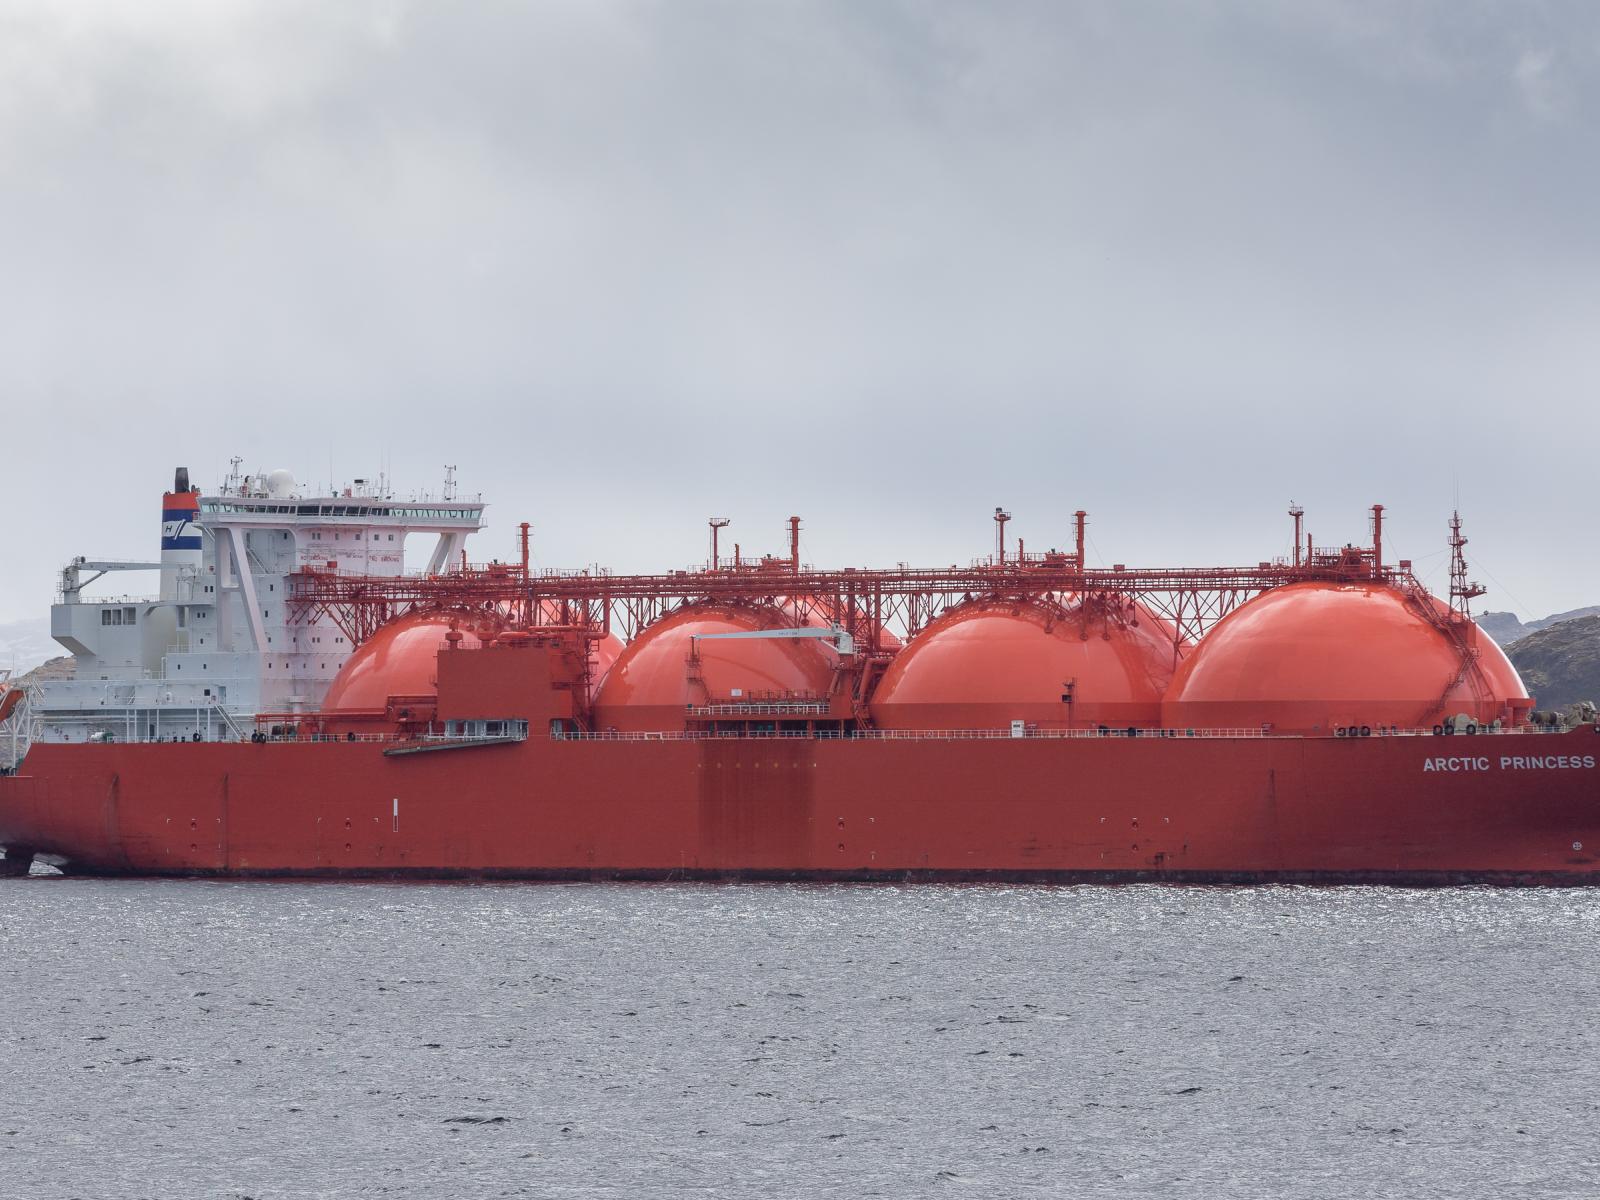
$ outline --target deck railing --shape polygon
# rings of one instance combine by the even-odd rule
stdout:
[[[553,740],[590,741],[699,741],[733,739],[891,741],[1046,740],[1120,738],[1174,739],[1181,738],[1230,738],[1301,737],[1297,734],[1269,734],[1258,728],[1174,730],[1146,729],[1134,730],[1124,729],[1026,730],[1018,734],[1005,729],[942,730],[813,730],[710,731],[706,730],[561,732],[550,735]]]
[[[955,741],[1121,740],[1264,739],[1297,740],[1316,735],[1277,732],[1255,727],[1225,728],[1133,728],[1075,729],[840,730],[836,729],[778,730],[551,731],[548,736],[551,741],[658,742],[742,740]],[[521,741],[529,740],[526,731],[409,734],[389,733],[275,733],[258,730],[266,745],[335,743],[397,745]],[[99,733],[84,737],[85,741],[149,744],[193,741],[187,738],[120,737]],[[1447,736],[1434,728],[1376,728],[1369,738]],[[1481,729],[1475,736],[1484,737],[1505,733],[1562,733],[1566,730],[1527,725],[1516,731]],[[192,744],[249,743],[255,739],[253,737],[203,738]]]
[[[1299,740],[1316,735],[1270,731],[1257,727],[1221,728],[1123,728],[1098,729],[1026,729],[1017,733],[1007,729],[927,730],[802,730],[720,731],[700,730],[551,732],[551,740],[633,742],[700,741],[734,739],[791,740],[909,741],[1008,741],[1121,739],[1125,740],[1260,739]],[[1394,728],[1375,729],[1366,740],[1390,737],[1426,737],[1449,736],[1430,728]],[[1516,731],[1481,729],[1476,736],[1483,737],[1512,732],[1529,733],[1561,732],[1537,727],[1525,727]]]
[[[729,702],[686,707],[689,716],[699,717],[792,716],[826,716],[830,707],[824,702],[806,701],[776,702]]]

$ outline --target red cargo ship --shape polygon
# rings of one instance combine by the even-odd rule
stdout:
[[[995,555],[968,568],[823,571],[801,566],[795,518],[788,557],[741,558],[662,576],[535,573],[522,563],[380,578],[313,569],[295,573],[290,603],[303,620],[333,619],[357,645],[315,713],[259,714],[249,729],[186,742],[37,742],[0,789],[0,838],[13,871],[38,855],[71,871],[102,874],[377,877],[907,879],[1600,883],[1600,724],[1561,729],[1534,708],[1509,661],[1466,614],[1471,596],[1455,521],[1450,601],[1426,594],[1405,564],[1383,564],[1381,508],[1374,508],[1371,546],[1318,550],[1303,541],[1297,510],[1293,557],[1244,569],[1089,570],[1078,549],[1034,555],[1007,547],[999,511]]]

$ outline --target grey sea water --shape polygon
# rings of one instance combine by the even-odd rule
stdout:
[[[1600,1193],[1600,1109],[1596,1095],[1600,893],[1592,891],[633,885],[423,886],[64,880],[0,880],[0,1195],[22,1197],[598,1196],[1589,1197]]]

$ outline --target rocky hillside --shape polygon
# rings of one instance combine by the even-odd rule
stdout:
[[[1493,611],[1483,613],[1475,618],[1477,624],[1494,638],[1497,643],[1504,647],[1519,639],[1562,622],[1583,617],[1600,615],[1600,606],[1590,606],[1552,615],[1525,623],[1513,613]]]
[[[1583,700],[1600,701],[1600,615],[1589,615],[1561,621],[1521,637],[1505,649],[1541,709],[1558,709]]]
[[[20,674],[13,682],[19,685],[49,681],[71,679],[75,677],[76,660],[69,654],[50,659],[24,674]]]

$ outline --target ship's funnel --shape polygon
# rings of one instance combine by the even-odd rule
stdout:
[[[202,560],[202,537],[198,523],[199,493],[189,487],[187,468],[180,467],[175,470],[174,491],[164,494],[162,503],[161,560],[161,600],[168,601],[179,599],[179,580],[186,577],[192,579],[198,575]]]

